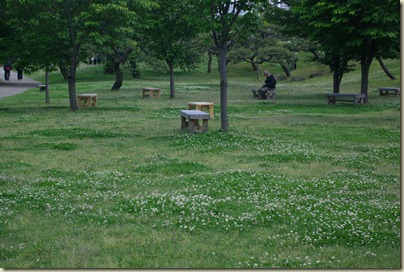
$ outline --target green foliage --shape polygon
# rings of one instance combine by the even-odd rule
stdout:
[[[189,1],[163,1],[156,2],[156,6],[149,12],[140,15],[141,19],[144,23],[144,28],[140,30],[141,34],[142,47],[149,54],[167,62],[172,63],[176,66],[191,67],[199,60],[200,53],[197,48],[192,42],[200,32],[198,23],[195,23],[199,16],[194,11],[194,5],[189,3]]]

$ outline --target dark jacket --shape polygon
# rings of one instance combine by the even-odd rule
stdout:
[[[265,85],[262,87],[272,88],[270,89],[275,89],[276,84],[276,80],[272,74],[265,80]]]

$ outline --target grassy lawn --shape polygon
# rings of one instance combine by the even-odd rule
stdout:
[[[77,93],[98,93],[97,107],[69,112],[67,84],[57,72],[50,75],[50,104],[44,104],[44,93],[34,89],[0,101],[0,267],[9,268],[400,268],[400,238],[400,98],[379,96],[377,87],[400,87],[400,79],[390,81],[375,61],[371,71],[369,85],[369,105],[342,103],[327,105],[324,94],[332,91],[332,77],[330,73],[303,81],[278,81],[276,101],[261,101],[252,98],[251,89],[262,85],[263,75],[258,79],[248,66],[230,64],[228,93],[229,133],[220,133],[220,110],[219,81],[217,73],[207,75],[204,71],[176,73],[176,98],[169,99],[169,83],[167,74],[144,70],[141,79],[130,79],[128,70],[122,90],[111,92],[114,76],[101,74],[102,67],[82,65],[78,72]],[[215,116],[209,123],[209,133],[192,135],[180,130],[180,110],[186,109],[189,101],[215,102]],[[344,76],[341,92],[359,93],[361,71],[357,70]],[[141,87],[161,87],[163,96],[158,99],[141,98]],[[314,71],[327,69],[301,63],[292,74],[305,76]],[[400,76],[400,61],[386,60],[386,64],[396,76]],[[43,81],[43,74],[33,74],[34,79]],[[278,74],[279,68],[265,67]]]

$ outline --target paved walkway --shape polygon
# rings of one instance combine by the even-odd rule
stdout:
[[[4,98],[4,97],[16,95],[16,94],[21,93],[29,89],[36,88],[41,83],[33,80],[24,76],[22,80],[18,81],[17,77],[17,73],[16,73],[12,71],[11,73],[10,80],[8,81],[7,82],[4,78],[4,72],[3,67],[0,67],[0,99]]]

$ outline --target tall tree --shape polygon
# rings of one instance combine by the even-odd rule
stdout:
[[[295,33],[298,33],[318,44],[320,49],[325,53],[321,61],[329,66],[334,72],[334,92],[339,92],[339,87],[343,74],[351,70],[349,63],[350,60],[356,60],[360,62],[362,75],[361,82],[361,93],[367,96],[368,92],[368,87],[369,69],[373,60],[376,55],[384,56],[390,50],[391,44],[399,39],[400,16],[399,7],[399,2],[395,0],[380,1],[380,0],[369,1],[357,0],[286,0],[284,1],[290,8],[290,10],[284,10],[279,17],[283,24],[289,26],[289,30]],[[399,46],[395,49],[399,52]]]
[[[363,1],[356,0],[352,0],[347,3],[346,9],[344,11],[350,22],[354,23],[356,27],[352,30],[353,38],[348,45],[355,53],[355,59],[359,61],[361,66],[361,93],[368,97],[368,84],[370,67],[374,58],[378,55],[382,57],[391,55],[391,45],[396,44],[395,52],[400,52],[399,45],[397,42],[400,38],[400,4],[397,0],[375,1],[369,1],[364,4]]]
[[[142,33],[140,41],[141,45],[145,52],[157,58],[165,61],[169,69],[170,81],[170,98],[175,98],[174,67],[181,66],[191,67],[194,62],[192,57],[196,57],[195,47],[191,46],[191,42],[200,32],[200,24],[195,22],[201,17],[195,11],[195,6],[192,1],[182,0],[156,0],[157,6],[153,7],[151,11],[143,14],[142,18],[144,23],[144,27]]]
[[[89,31],[90,38],[101,48],[109,48],[113,56],[111,65],[116,77],[111,90],[119,90],[123,83],[123,74],[120,65],[126,61],[136,45],[135,39],[136,31],[142,23],[138,15],[137,10],[141,10],[146,13],[152,4],[149,0],[96,0],[90,7],[89,12],[86,13],[87,17],[85,23]]]
[[[200,6],[200,10],[206,15],[209,20],[208,26],[219,55],[220,87],[221,121],[221,130],[225,132],[228,131],[229,124],[228,121],[227,96],[227,55],[229,46],[241,36],[245,31],[237,31],[242,28],[249,28],[253,29],[257,26],[258,20],[257,11],[268,1],[258,0],[247,1],[227,0],[211,0],[207,1],[202,0],[199,2]]]
[[[247,37],[236,43],[236,44],[229,54],[231,61],[236,63],[243,61],[251,64],[258,77],[258,66],[264,63],[270,63],[279,64],[284,71],[286,76],[290,77],[290,71],[293,70],[297,58],[295,53],[297,48],[302,47],[296,45],[295,39],[288,37],[283,37],[277,29],[277,25],[269,25],[265,22],[262,22],[262,26],[258,27],[255,31],[249,31]]]
[[[148,0],[137,0],[129,1],[113,0],[109,1],[99,0],[30,0],[22,1],[6,0],[6,7],[8,15],[13,19],[8,23],[13,30],[15,40],[21,42],[13,44],[13,49],[21,58],[26,60],[25,66],[32,69],[45,68],[52,66],[66,68],[67,73],[70,107],[71,111],[77,111],[76,90],[76,72],[80,61],[87,57],[80,54],[81,47],[88,43],[93,44],[94,42],[106,41],[116,34],[121,33],[118,40],[128,33],[128,23],[123,24],[132,13],[127,6],[133,2],[143,2]],[[105,31],[99,35],[101,28]]]
[[[67,64],[68,68],[68,84],[70,107],[71,111],[77,111],[76,92],[76,72],[79,61],[79,55],[80,45],[86,40],[87,36],[84,31],[84,25],[85,13],[92,1],[90,0],[34,0],[20,1],[6,0],[7,6],[7,11],[13,19],[10,22],[10,27],[17,31],[19,36],[24,42],[23,44],[14,44],[15,48],[24,58],[30,55],[30,65],[38,67],[47,66],[49,62],[57,64]],[[63,58],[68,56],[68,60]],[[32,49],[38,49],[33,52]],[[64,54],[68,51],[68,55]]]

